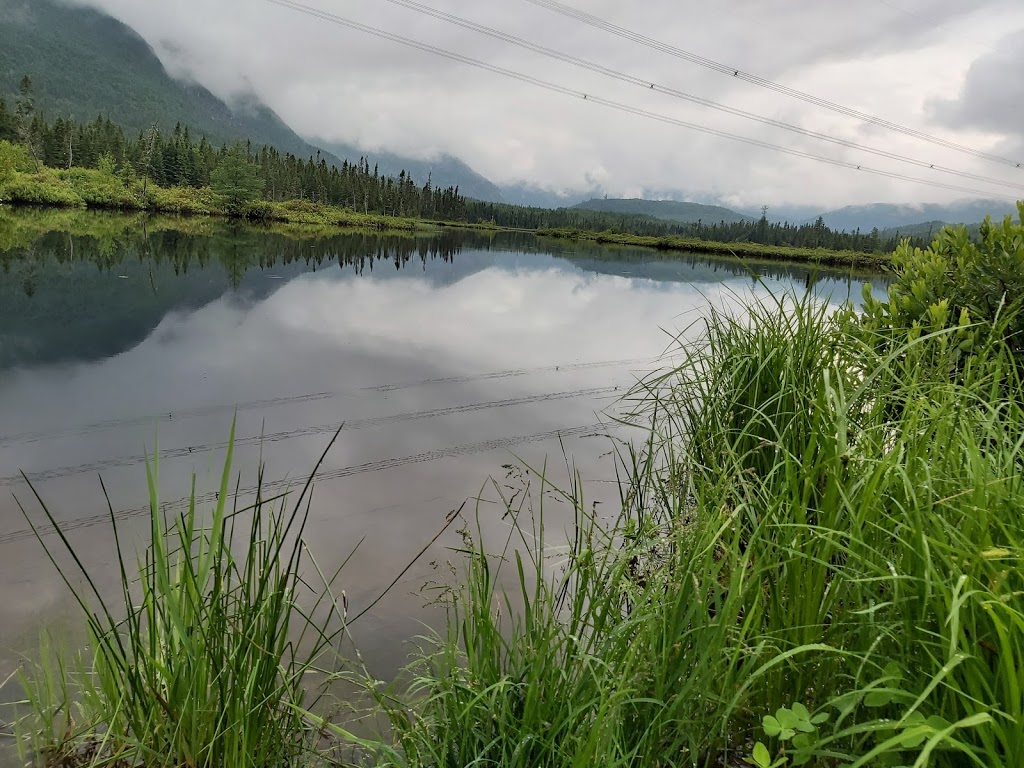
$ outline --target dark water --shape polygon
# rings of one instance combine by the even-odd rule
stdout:
[[[236,412],[241,486],[252,485],[261,455],[269,480],[304,477],[339,424],[346,423],[317,484],[308,540],[322,568],[330,573],[360,539],[365,540],[341,579],[354,610],[368,603],[437,531],[448,512],[479,492],[489,476],[501,477],[514,456],[538,466],[548,457],[565,474],[560,445],[572,454],[594,500],[615,497],[610,443],[597,423],[637,378],[653,369],[675,334],[688,327],[710,303],[735,304],[743,296],[806,286],[835,303],[848,298],[851,282],[844,275],[810,277],[805,269],[761,265],[759,283],[739,264],[550,241],[517,234],[487,235],[450,231],[431,237],[352,235],[298,239],[282,231],[90,214],[51,222],[40,212],[0,212],[0,681],[23,652],[32,651],[40,625],[74,626],[71,600],[23,519],[19,501],[34,521],[42,514],[19,472],[26,473],[106,588],[115,578],[111,533],[98,475],[103,476],[115,510],[136,527],[146,499],[143,455],[159,449],[162,499],[183,498],[195,473],[200,494],[214,489],[233,416]],[[405,659],[407,641],[431,618],[418,587],[441,576],[431,563],[450,559],[443,539],[355,629],[373,671],[385,677]],[[484,516],[496,530],[502,525],[495,505],[483,505]]]

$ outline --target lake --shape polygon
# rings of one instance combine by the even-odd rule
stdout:
[[[236,467],[242,489],[253,486],[260,461],[277,487],[306,477],[336,430],[344,424],[316,483],[307,541],[324,572],[331,572],[362,542],[340,579],[354,610],[369,604],[436,534],[450,511],[478,496],[484,527],[500,531],[503,524],[491,476],[504,485],[508,466],[520,460],[538,468],[548,460],[553,478],[565,480],[568,454],[594,502],[615,501],[613,440],[629,436],[609,422],[618,400],[639,379],[668,361],[663,356],[709,305],[735,305],[744,296],[810,289],[834,304],[860,295],[859,281],[842,274],[814,274],[799,266],[756,265],[536,238],[525,234],[446,230],[429,236],[345,233],[81,212],[0,211],[0,617],[0,680],[37,641],[41,626],[57,627],[73,643],[79,623],[67,588],[57,576],[20,509],[39,525],[43,513],[20,473],[24,471],[105,590],[116,586],[116,562],[101,475],[115,512],[138,531],[146,503],[145,455],[159,454],[160,498],[171,503],[188,495],[192,476],[201,497],[215,489],[233,417],[237,420]],[[430,549],[353,631],[372,672],[386,678],[405,661],[409,640],[435,617],[420,588],[447,577],[453,532]]]

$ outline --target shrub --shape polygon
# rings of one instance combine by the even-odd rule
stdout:
[[[943,229],[928,249],[913,248],[904,240],[893,256],[894,279],[888,291],[888,301],[875,301],[865,287],[864,309],[857,321],[867,336],[884,345],[897,344],[929,334],[937,334],[927,346],[931,363],[945,372],[962,367],[966,356],[988,340],[1006,340],[1019,358],[1024,352],[1024,269],[1024,203],[1019,203],[1019,223],[1008,216],[999,225],[989,218],[981,225],[978,242],[972,241],[965,227],[948,227]]]
[[[207,187],[200,188],[180,187],[162,188],[151,184],[147,191],[147,205],[154,210],[172,213],[192,215],[206,215],[217,212],[219,208],[217,198],[211,189]]]
[[[26,173],[34,170],[32,162],[25,147],[13,144],[7,141],[0,141],[0,188],[12,179],[16,173]]]
[[[125,210],[136,210],[144,207],[143,203],[132,190],[126,187],[121,180],[111,172],[82,168],[74,168],[57,171],[57,175],[83,200],[88,207]]]
[[[34,205],[47,205],[61,207],[83,207],[85,203],[81,196],[67,184],[63,182],[51,172],[44,171],[39,173],[29,174],[16,173],[4,186],[3,198],[9,202]]]
[[[274,215],[274,211],[272,204],[266,201],[254,201],[246,205],[242,208],[241,215],[245,218],[255,221],[266,221],[272,219]]]

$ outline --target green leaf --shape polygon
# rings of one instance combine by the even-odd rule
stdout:
[[[769,768],[771,761],[771,756],[766,746],[762,742],[757,742],[753,749],[753,764],[761,768]]]
[[[810,734],[806,733],[800,733],[795,736],[792,741],[793,747],[799,750],[806,749],[811,746],[812,740]]]
[[[762,725],[766,736],[771,737],[778,736],[782,730],[782,726],[776,718],[769,715],[763,718]]]
[[[812,717],[810,722],[813,724],[818,725],[822,724],[826,722],[830,719],[830,714],[827,712],[822,712]]]
[[[851,691],[834,699],[831,703],[844,717],[854,710],[861,700],[861,693],[858,691]]]
[[[909,749],[913,749],[921,745],[925,740],[929,734],[929,730],[921,727],[914,727],[905,731],[899,735],[899,742],[902,747]]]
[[[776,717],[783,729],[795,729],[798,725],[800,721],[793,711],[786,708],[781,708],[776,713]]]
[[[798,702],[792,705],[792,712],[801,720],[810,721],[810,714],[806,706]]]
[[[883,689],[869,692],[865,697],[864,702],[866,706],[874,708],[885,706],[890,703],[893,699],[891,692]]]

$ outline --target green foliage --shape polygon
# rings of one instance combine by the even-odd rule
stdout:
[[[13,178],[16,172],[26,173],[33,170],[31,160],[25,148],[7,141],[0,140],[0,189]]]
[[[469,544],[465,584],[453,597],[450,623],[411,671],[415,684],[396,700],[417,703],[411,711],[381,696],[395,738],[376,751],[381,764],[417,766],[726,765],[743,758],[757,766],[1004,765],[1024,751],[1024,694],[1017,671],[1024,666],[1024,554],[1023,405],[998,393],[1012,383],[1006,342],[975,351],[971,380],[953,381],[907,363],[906,353],[922,341],[905,339],[894,355],[860,342],[860,329],[806,297],[751,306],[740,316],[711,313],[701,342],[684,342],[684,364],[639,386],[629,420],[649,429],[645,444],[622,453],[622,510],[617,518],[594,518],[579,486],[556,492],[540,472],[505,502],[512,531],[490,552],[477,533]],[[545,537],[545,498],[567,501],[576,517],[568,544]],[[773,745],[755,745],[758,731]]]
[[[257,103],[234,111],[207,90],[173,78],[144,39],[127,26],[101,11],[51,0],[0,0],[0,15],[5,21],[0,27],[0,95],[16,94],[23,73],[31,73],[36,109],[51,116],[60,115],[92,121],[99,113],[124,126],[130,134],[146,130],[154,124],[169,133],[179,120],[217,144],[247,139],[277,146],[282,150],[307,157],[317,151],[287,127],[272,111]]]
[[[44,171],[39,173],[29,174],[15,173],[4,186],[2,191],[5,202],[62,207],[85,207],[85,202],[79,194],[52,171]]]
[[[109,176],[114,176],[116,169],[116,161],[113,155],[108,152],[100,156],[97,162],[97,169],[103,174]]]
[[[898,344],[900,338],[934,334],[928,349],[934,364],[960,368],[972,352],[994,335],[1007,342],[1018,355],[1024,355],[1024,253],[1024,203],[1019,203],[1019,223],[1007,216],[1000,225],[987,218],[980,229],[978,242],[972,241],[963,227],[951,227],[942,230],[929,248],[921,250],[904,243],[897,250],[893,260],[894,279],[889,288],[887,303],[866,297],[861,323],[868,337],[889,338]]]
[[[239,147],[234,147],[223,156],[211,175],[211,187],[215,193],[223,199],[228,210],[233,213],[240,213],[246,205],[258,199],[262,195],[263,185],[259,175],[259,170]]]
[[[207,215],[219,213],[222,209],[220,200],[209,187],[198,188],[180,187],[162,188],[155,185],[150,185],[147,191],[147,205],[154,210],[170,213],[192,215]]]
[[[120,179],[115,176],[112,168],[108,166],[108,171],[79,168],[57,171],[58,178],[65,182],[84,202],[88,207],[109,209],[128,210],[142,209],[145,205],[133,189],[127,188]]]
[[[104,601],[87,571],[60,570],[70,588],[84,577],[85,592],[75,591],[90,632],[89,659],[79,666],[60,661],[56,672],[44,665],[25,679],[32,713],[22,724],[22,743],[53,765],[78,764],[143,765],[155,768],[262,768],[296,764],[308,758],[320,732],[303,713],[312,674],[333,656],[343,632],[342,608],[334,604],[327,579],[313,609],[326,606],[317,626],[295,601],[308,584],[299,577],[305,553],[301,537],[305,522],[308,483],[294,501],[257,494],[253,507],[229,509],[233,430],[215,503],[205,525],[194,494],[181,514],[167,522],[158,497],[156,463],[148,467],[151,541],[131,574],[117,520],[112,518],[116,558],[121,567],[122,604],[115,609]],[[49,524],[60,530],[60,525],[37,495]],[[66,537],[59,535],[62,546],[79,563]],[[56,553],[40,538],[52,562],[57,565]],[[333,632],[320,628],[337,623]]]

